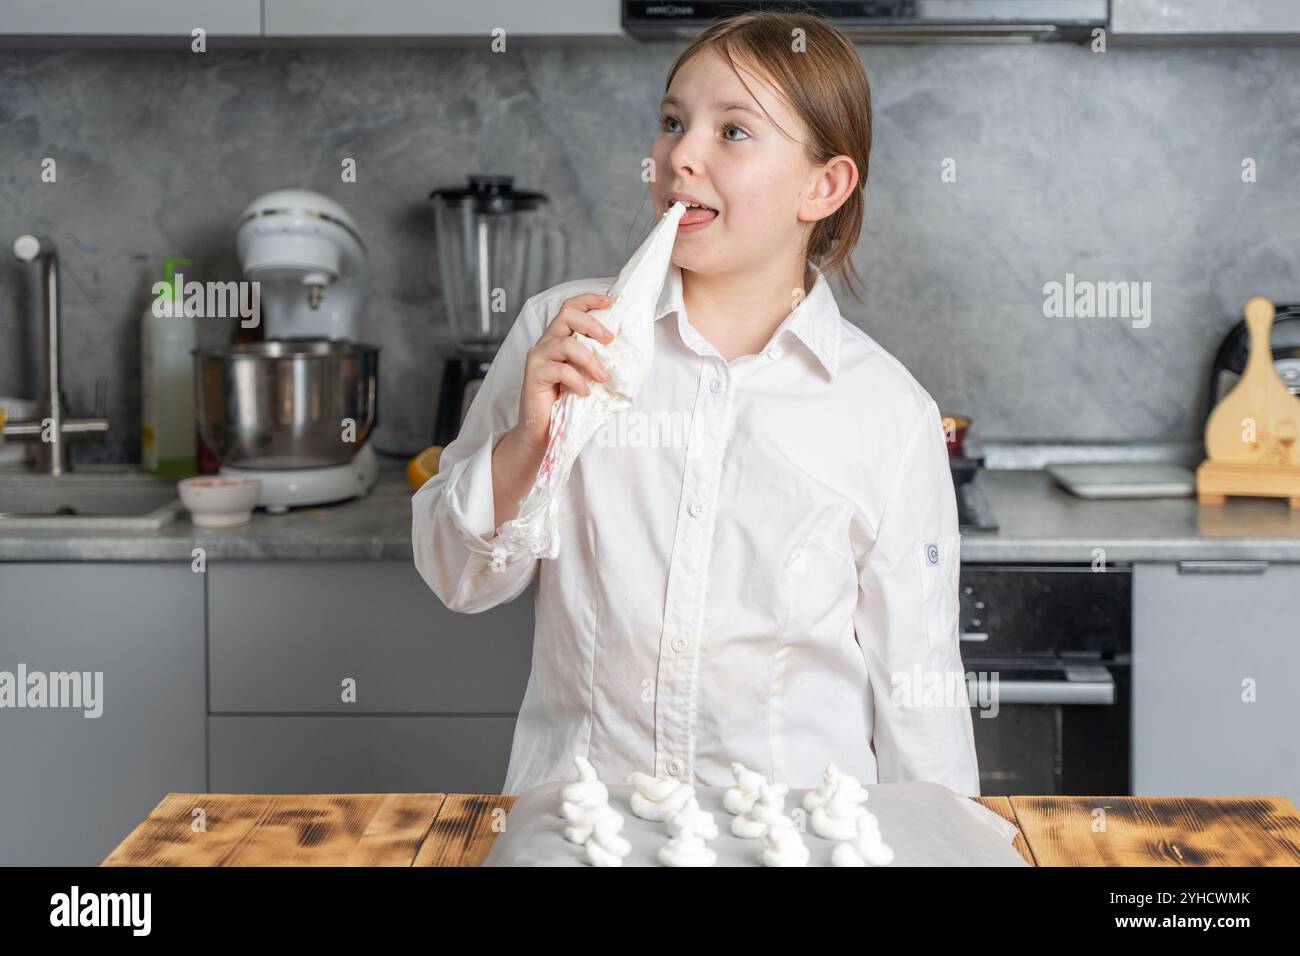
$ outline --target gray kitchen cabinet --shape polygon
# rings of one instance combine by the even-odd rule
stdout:
[[[450,612],[424,582],[411,561],[332,561],[211,563],[208,567],[210,708],[211,713],[454,714],[514,715],[518,711],[530,671],[535,583],[513,601],[476,615]],[[355,703],[344,700],[344,682],[355,688]]]
[[[1300,698],[1293,686],[1300,667],[1296,595],[1300,593],[1300,565],[1262,562],[1182,562],[1178,564],[1135,564],[1133,586],[1133,783],[1135,795],[1282,795],[1300,803]]]
[[[52,563],[44,564],[0,564],[0,670],[16,676],[22,667],[28,674],[89,673],[88,688],[100,674],[99,717],[86,717],[86,706],[3,707],[0,711],[0,865],[98,865],[168,792],[205,790],[204,583],[188,564]],[[58,703],[71,702],[63,693]]]
[[[623,36],[618,0],[566,0],[562,3],[538,3],[533,0],[479,0],[470,4],[431,2],[427,0],[368,0],[362,3],[321,3],[317,0],[264,0],[266,37],[395,37],[490,36],[494,29],[503,28],[508,36]]]
[[[381,716],[357,717],[289,716],[264,717],[215,716],[210,719],[211,791],[217,793],[352,793],[431,792],[500,793],[503,788],[515,721],[514,717],[437,717]]]
[[[138,37],[173,36],[188,38],[194,28],[203,28],[209,36],[259,36],[262,32],[260,0],[93,0],[5,0],[0,6],[0,36],[134,36]]]
[[[1293,42],[1300,38],[1300,4],[1293,0],[1176,0],[1110,0],[1110,19],[1109,34],[1119,40],[1129,39],[1176,42],[1207,41]]]
[[[515,720],[530,672],[535,583],[513,601],[476,615],[450,612],[424,582],[412,563],[393,560],[211,563],[208,568],[210,784],[214,792],[366,792],[421,791],[499,792],[504,781]],[[356,697],[345,700],[345,685]]]

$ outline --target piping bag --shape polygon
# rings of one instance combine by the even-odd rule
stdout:
[[[611,374],[607,382],[590,381],[588,396],[567,391],[552,405],[547,447],[531,490],[520,502],[517,516],[503,524],[493,542],[492,569],[503,572],[506,564],[526,556],[555,559],[559,551],[558,516],[560,497],[579,452],[610,416],[632,406],[653,361],[655,312],[668,272],[679,222],[686,210],[684,203],[674,202],[620,272],[608,295],[614,300],[609,307],[588,312],[615,335],[608,346],[577,331],[575,339],[592,348]]]

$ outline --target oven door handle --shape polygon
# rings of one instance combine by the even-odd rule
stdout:
[[[1113,705],[1116,701],[1116,687],[1112,674],[1104,667],[1068,667],[1062,669],[1063,679],[1048,681],[1005,680],[1000,678],[994,686],[998,704],[1011,704],[1057,706],[1095,705],[1102,706]],[[967,683],[971,706],[979,706],[978,689],[975,681],[968,678]]]

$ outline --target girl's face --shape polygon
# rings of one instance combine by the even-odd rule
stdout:
[[[649,187],[658,219],[681,193],[717,210],[717,214],[707,225],[679,229],[671,261],[685,270],[706,274],[725,274],[753,269],[756,263],[783,261],[799,263],[815,218],[801,218],[810,208],[806,201],[816,178],[800,142],[805,138],[803,124],[767,83],[738,64],[753,92],[752,96],[721,55],[708,49],[687,62],[674,77],[661,111],[660,131],[651,153],[655,178]]]

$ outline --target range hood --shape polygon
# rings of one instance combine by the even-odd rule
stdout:
[[[824,0],[809,0],[805,5],[856,42],[977,42],[1075,40],[1091,37],[1091,30],[1107,26],[1108,0]],[[792,5],[781,0],[737,0],[733,2],[692,2],[688,0],[622,0],[623,28],[629,35],[645,40],[682,40],[692,38],[714,21],[741,11],[769,8],[791,9]]]

